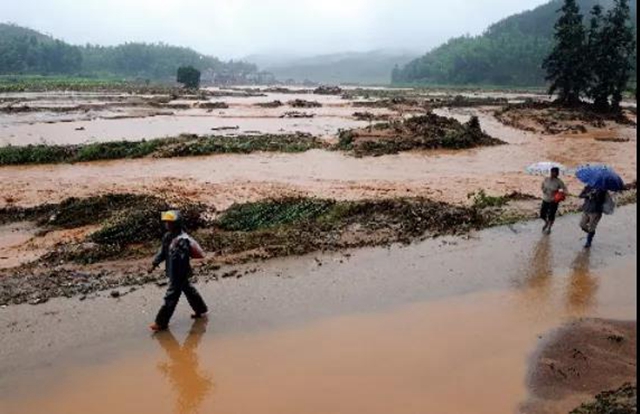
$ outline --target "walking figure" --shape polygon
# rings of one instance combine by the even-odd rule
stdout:
[[[553,167],[550,171],[550,176],[544,179],[541,186],[542,194],[542,202],[540,212],[540,217],[544,220],[545,224],[542,230],[544,234],[550,234],[560,202],[564,200],[567,190],[565,183],[559,178],[559,168]]]
[[[582,218],[580,224],[582,230],[587,233],[587,240],[584,246],[586,248],[590,248],[592,244],[596,231],[596,229],[600,221],[605,210],[605,205],[610,197],[606,190],[586,186],[578,197],[584,199],[584,203],[582,208],[583,212]]]
[[[192,274],[190,258],[204,258],[204,252],[198,243],[183,230],[183,221],[179,211],[172,210],[161,213],[161,219],[167,231],[163,236],[162,245],[154,258],[149,273],[154,270],[164,260],[166,274],[169,280],[169,285],[164,298],[164,302],[157,315],[155,321],[150,327],[152,331],[159,331],[167,329],[170,320],[174,312],[182,293],[184,293],[194,313],[191,318],[201,318],[209,311],[201,296],[189,280]]]

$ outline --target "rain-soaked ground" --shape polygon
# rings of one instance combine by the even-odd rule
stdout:
[[[179,306],[169,332],[153,336],[145,330],[161,301],[162,289],[151,286],[114,299],[106,292],[96,300],[56,299],[39,306],[21,305],[0,309],[0,410],[3,414],[50,413],[281,413],[514,413],[527,398],[527,361],[551,329],[577,317],[636,319],[636,205],[624,207],[603,219],[592,250],[582,250],[577,215],[561,217],[550,237],[540,235],[540,223],[532,222],[486,230],[465,238],[439,238],[405,247],[375,248],[270,261],[257,265],[257,272],[238,278],[197,285],[211,307],[208,321],[190,322],[185,300]]]

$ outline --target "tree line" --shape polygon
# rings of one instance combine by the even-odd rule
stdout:
[[[400,85],[412,84],[439,85],[466,85],[545,86],[546,71],[541,65],[554,46],[554,23],[563,0],[554,0],[532,10],[523,12],[506,18],[490,26],[481,36],[462,36],[451,40],[403,66],[396,66],[391,74],[392,83]],[[577,4],[585,10],[591,9],[598,4],[602,4],[601,11],[609,10],[614,7],[614,0],[578,0]],[[636,23],[637,5],[635,1],[631,4],[631,18],[629,22],[635,29]],[[583,23],[589,25],[589,18],[585,15]],[[635,63],[635,59],[631,58],[631,63]],[[631,71],[635,73],[635,66]]]
[[[242,78],[259,74],[256,65],[239,61],[224,62],[214,57],[201,54],[189,48],[169,45],[161,43],[127,43],[116,46],[100,46],[96,45],[74,46],[27,28],[9,24],[0,24],[0,75],[26,74],[49,75],[111,76],[155,80],[174,80],[178,66],[191,66],[205,74],[209,72],[229,78]]]
[[[614,6],[605,13],[599,4],[592,7],[588,24],[583,23],[584,19],[576,0],[565,0],[560,12],[560,16],[555,24],[554,47],[542,64],[547,73],[546,79],[550,82],[549,94],[558,93],[558,103],[571,106],[579,104],[583,97],[590,99],[598,111],[619,111],[623,95],[632,74],[634,57],[636,46],[635,34],[631,22],[629,0],[614,0]]]

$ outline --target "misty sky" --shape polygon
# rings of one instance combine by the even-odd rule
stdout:
[[[549,0],[79,0],[0,0],[0,22],[10,22],[31,27],[75,44],[93,43],[111,45],[129,41],[161,42],[191,47],[201,52],[225,58],[237,58],[256,53],[314,54],[347,51],[362,51],[384,48],[400,48],[423,52],[452,37],[467,33],[478,34],[491,23],[511,14],[530,9]]]

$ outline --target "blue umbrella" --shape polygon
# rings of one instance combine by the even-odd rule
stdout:
[[[605,165],[590,165],[588,164],[577,167],[575,173],[577,178],[588,186],[602,190],[615,191],[622,191],[624,188],[624,183],[620,176],[611,168]]]

